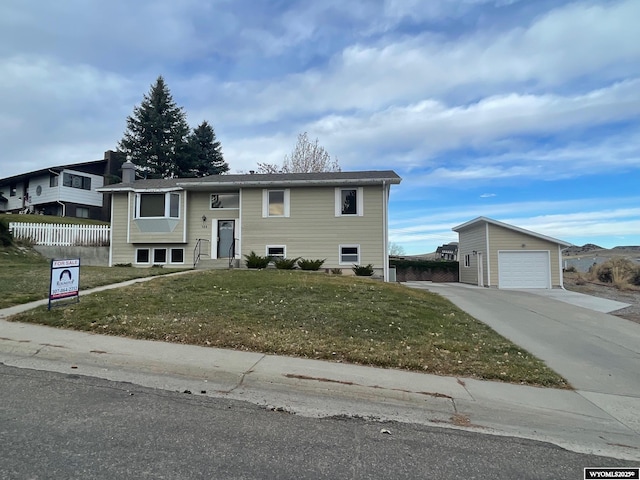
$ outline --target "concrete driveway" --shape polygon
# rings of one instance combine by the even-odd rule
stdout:
[[[626,402],[636,413],[636,417],[640,420],[640,324],[577,305],[573,293],[560,290],[538,292],[484,288],[460,284],[440,284],[428,282],[406,282],[406,286],[432,291],[446,297],[460,308],[491,327],[499,333],[545,361],[547,365],[566,378],[576,390],[580,390],[595,403],[606,400],[602,396],[616,395],[618,402]],[[602,310],[609,307],[587,295],[585,306],[591,303]],[[552,297],[551,292],[555,296],[567,295],[562,301]]]

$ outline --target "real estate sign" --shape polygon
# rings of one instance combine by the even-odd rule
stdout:
[[[79,297],[80,258],[76,259],[52,260],[51,265],[50,287],[49,300],[49,308],[50,310],[52,301],[72,297]]]

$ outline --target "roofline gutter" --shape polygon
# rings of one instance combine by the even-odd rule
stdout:
[[[399,184],[401,180],[398,178],[378,178],[374,179],[337,179],[315,180],[261,180],[251,181],[241,180],[230,182],[177,182],[176,185],[184,188],[193,187],[215,187],[234,186],[245,187],[279,185],[297,185],[304,186],[327,185],[331,186],[336,185],[377,185],[382,183],[384,186],[386,183],[393,184]]]

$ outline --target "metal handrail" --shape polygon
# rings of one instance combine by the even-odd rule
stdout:
[[[201,244],[203,241],[206,242],[210,242],[210,240],[209,239],[199,238],[201,239],[197,239],[196,245],[194,249],[194,257],[193,268],[195,268],[199,261],[201,256],[207,254],[202,254],[201,249]]]
[[[232,263],[235,259],[235,250],[236,238],[234,238],[230,247],[229,252],[229,262],[228,266],[230,270],[232,267]]]

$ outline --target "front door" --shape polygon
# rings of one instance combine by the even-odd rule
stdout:
[[[234,230],[235,224],[234,220],[218,220],[217,258],[228,258],[233,255],[232,248],[234,240]]]
[[[483,287],[484,287],[484,275],[483,268],[484,270],[483,260],[483,256],[481,252],[478,252],[477,255],[478,282],[478,286]]]

